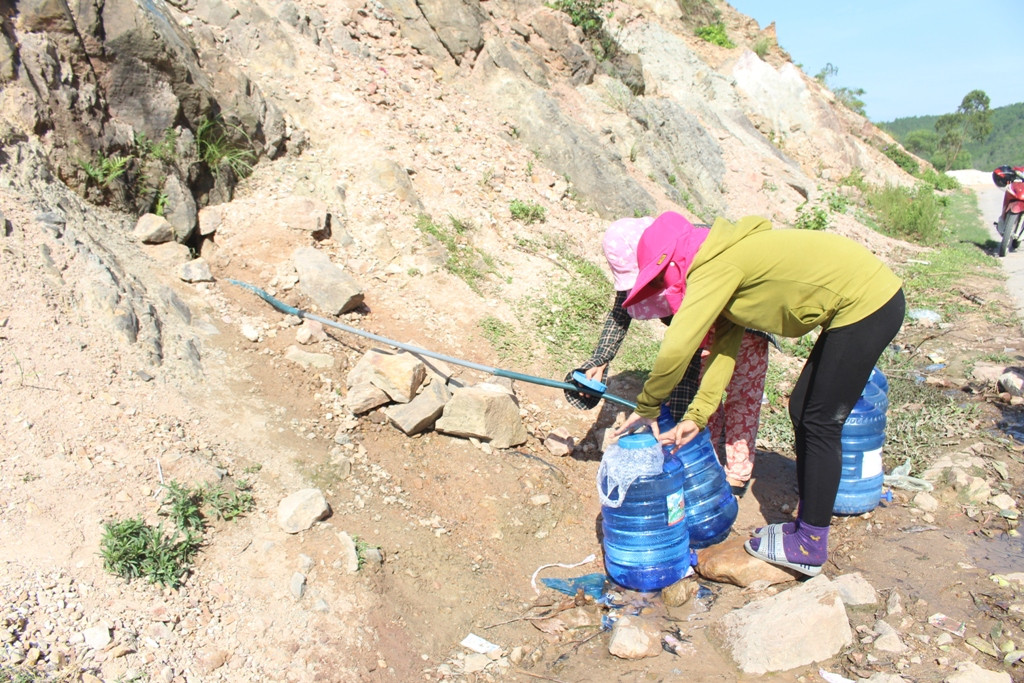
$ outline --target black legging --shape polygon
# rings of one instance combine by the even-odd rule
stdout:
[[[841,432],[844,424],[865,386],[872,369],[884,350],[901,328],[905,311],[905,298],[901,288],[887,303],[867,317],[855,323],[823,332],[819,337],[798,379],[790,398],[789,411],[794,428],[798,487],[801,504],[801,520],[811,525],[824,527],[830,524],[842,470]]]

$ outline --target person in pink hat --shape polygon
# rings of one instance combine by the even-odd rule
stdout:
[[[749,330],[744,336],[735,372],[727,390],[727,399],[712,416],[708,427],[720,452],[724,449],[726,478],[734,493],[742,498],[752,474],[758,424],[768,359],[769,335]],[[603,250],[612,273],[616,297],[605,320],[597,346],[589,359],[580,368],[589,380],[603,381],[609,364],[616,356],[632,320],[661,319],[666,325],[670,323],[678,303],[673,307],[664,292],[658,292],[626,309],[622,304],[639,275],[636,250],[641,235],[655,220],[651,217],[619,219],[610,225],[603,238]],[[707,353],[701,348],[694,353],[681,380],[675,386],[666,400],[664,408],[676,423],[682,418],[698,388],[702,356]],[[571,404],[581,408],[592,408],[598,401],[584,395],[566,393]],[[709,346],[712,333],[702,346]]]
[[[695,227],[680,215],[669,211],[659,216],[644,232],[636,248],[640,274],[623,304],[627,308],[660,292],[678,309],[663,341],[649,377],[637,399],[637,408],[616,432],[618,436],[648,424],[663,444],[686,445],[706,426],[733,374],[745,327],[798,338],[819,327],[821,331],[790,396],[789,410],[794,432],[799,503],[797,521],[760,527],[744,547],[752,556],[814,577],[827,560],[828,533],[842,468],[841,430],[879,358],[901,328],[906,307],[901,280],[865,247],[848,238],[826,232],[775,228],[766,219],[752,215],[733,223],[719,217],[710,229]],[[690,358],[713,324],[716,332],[697,394],[682,419],[674,428],[659,434],[657,420],[661,403],[685,371]]]

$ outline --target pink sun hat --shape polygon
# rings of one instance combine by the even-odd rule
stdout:
[[[686,274],[697,252],[709,233],[709,229],[696,227],[680,214],[673,212],[664,212],[642,234],[636,248],[639,273],[632,289],[623,305],[627,308],[642,302],[663,291],[673,312],[677,310],[685,293],[685,282]]]
[[[612,223],[606,230],[603,240],[603,248],[605,256],[613,275],[613,286],[616,291],[629,291],[633,286],[639,273],[636,254],[637,245],[642,234],[654,221],[654,217],[647,216],[636,218],[623,218]]]

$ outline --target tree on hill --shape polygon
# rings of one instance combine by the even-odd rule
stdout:
[[[989,135],[992,129],[989,98],[983,90],[973,90],[966,95],[955,113],[943,115],[934,124],[939,137],[936,153],[936,162],[941,157],[944,161],[944,170],[949,171],[956,162],[962,151],[965,141],[981,141]],[[970,160],[963,160],[968,166]]]

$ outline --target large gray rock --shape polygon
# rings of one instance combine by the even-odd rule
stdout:
[[[426,367],[422,361],[408,352],[390,353],[377,349],[371,349],[364,354],[349,373],[346,379],[347,386],[353,387],[359,384],[368,383],[378,388],[385,393],[393,400],[400,403],[408,403],[413,399],[426,376]]]
[[[466,56],[472,61],[483,46],[484,40],[481,24],[485,18],[477,0],[417,0],[417,4],[434,33],[457,64],[461,63]]]
[[[477,438],[488,442],[495,448],[506,448],[524,443],[528,437],[514,398],[508,392],[485,386],[474,386],[458,389],[453,392],[453,397],[445,406],[442,416],[434,426],[437,431],[457,436]]]
[[[420,393],[408,403],[390,406],[384,412],[394,425],[404,433],[408,435],[419,433],[432,427],[441,415],[446,404],[452,395],[444,383],[433,379]]]
[[[330,507],[322,492],[318,489],[309,488],[294,492],[281,501],[278,508],[278,524],[285,532],[293,534],[310,528],[314,523],[327,517],[331,512]]]
[[[819,575],[796,587],[774,596],[753,602],[724,616],[713,628],[715,635],[730,653],[740,669],[746,673],[757,674],[787,670],[831,658],[854,640],[839,591],[825,575]]]
[[[364,294],[358,282],[333,262],[327,254],[311,247],[301,247],[293,252],[293,262],[299,277],[299,288],[321,308],[330,315],[338,315],[352,310],[363,304]]]

